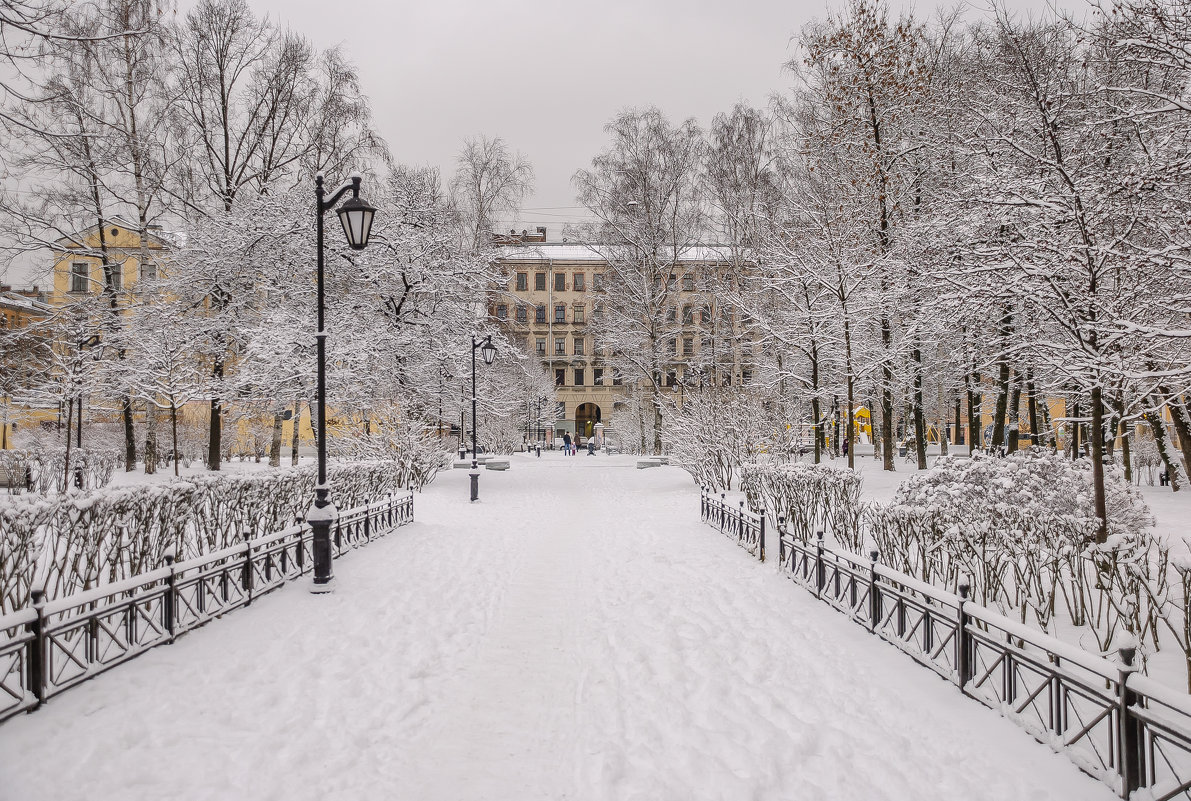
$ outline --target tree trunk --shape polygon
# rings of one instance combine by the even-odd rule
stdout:
[[[882,366],[881,404],[882,426],[882,437],[883,469],[887,471],[894,471],[893,423],[892,370],[888,361],[891,355],[892,345],[892,329],[889,319],[883,315],[881,322],[881,334],[884,351],[884,360]]]
[[[291,466],[297,466],[299,461],[300,425],[301,407],[301,399],[299,398],[294,401],[292,434],[291,441]],[[462,438],[462,430],[460,435]]]
[[[972,372],[970,376],[970,383],[967,377],[964,382],[968,385],[967,392],[967,408],[969,437],[969,453],[973,453],[981,446],[982,421],[981,416],[982,394],[979,390],[981,376],[980,372]]]
[[[915,446],[917,461],[917,470],[928,470],[926,441],[927,437],[923,404],[921,351],[916,346],[911,353],[914,373],[913,382],[913,398],[912,409],[915,432]]]
[[[840,438],[839,434],[840,422],[840,418],[838,396],[833,396],[832,436],[832,447],[831,449],[833,458],[838,458],[840,455]]]
[[[137,463],[137,456],[131,399],[126,393],[121,399],[123,426],[125,438],[125,452],[126,472],[134,471]]]
[[[1117,396],[1114,403],[1119,434],[1121,442],[1121,453],[1123,462],[1125,481],[1132,485],[1131,442],[1130,427],[1126,419],[1124,398],[1123,393]]]
[[[1102,445],[1103,414],[1102,391],[1098,384],[1092,388],[1091,395],[1093,436],[1091,445],[1094,489],[1095,499],[1095,510],[1100,523],[1096,538],[1097,543],[1103,543],[1107,541],[1107,516],[1104,477],[1103,452]]]
[[[279,410],[274,413],[272,436],[270,445],[269,464],[272,467],[279,467],[281,460],[283,417],[283,413]]]
[[[221,413],[220,404],[218,398],[211,398],[210,405],[209,438],[207,465],[208,470],[217,471],[221,470]]]
[[[1178,492],[1180,488],[1180,478],[1177,464],[1171,457],[1167,439],[1165,427],[1162,422],[1160,411],[1156,410],[1146,411],[1143,416],[1150,426],[1161,458],[1169,479],[1172,492]]]
[[[1026,373],[1027,401],[1027,406],[1030,430],[1031,445],[1035,446],[1040,444],[1040,425],[1036,389],[1033,381],[1032,368],[1028,368]]]
[[[1009,401],[1007,441],[1006,453],[1012,453],[1018,450],[1020,439],[1020,418],[1021,378],[1016,372]]]
[[[954,413],[955,445],[965,445],[965,439],[962,424],[962,404],[958,393],[954,400]]]
[[[1173,426],[1177,435],[1185,469],[1186,475],[1191,476],[1191,424],[1189,424],[1187,410],[1181,397],[1176,397],[1169,392],[1166,387],[1160,386],[1159,390],[1167,400],[1167,407],[1170,411]]]
[[[1072,412],[1068,415],[1070,430],[1070,438],[1071,456],[1072,460],[1078,459],[1080,454],[1080,409],[1078,400],[1073,400],[1070,406]]]
[[[179,474],[179,457],[178,442],[177,419],[177,406],[175,400],[171,397],[170,407],[172,436],[172,458],[174,471],[176,478]]]
[[[816,392],[812,397],[812,418],[814,422],[813,432],[814,436],[814,463],[817,464],[821,463],[823,444],[822,428],[823,424],[820,418],[820,400]],[[817,373],[817,365],[813,367],[813,372]]]
[[[1006,437],[1008,404],[1010,387],[1010,369],[1007,359],[1001,358],[998,365],[998,390],[994,413],[994,425],[991,445],[995,448],[1000,448],[1008,446]]]
[[[145,403],[146,425],[147,430],[143,458],[145,475],[155,474],[158,460],[157,439],[157,410],[154,402],[150,401]]]

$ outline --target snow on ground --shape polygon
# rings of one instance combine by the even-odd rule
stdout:
[[[1113,794],[1047,748],[824,605],[699,521],[697,489],[676,467],[635,471],[632,458],[544,453],[540,460],[517,454],[508,473],[482,472],[479,503],[467,503],[467,471],[446,471],[415,501],[416,523],[335,562],[337,593],[315,597],[298,583],[60,696],[38,712],[0,725],[0,798],[27,801],[171,799],[407,799],[421,801],[568,799],[819,799],[844,801],[988,799],[1110,799]]]

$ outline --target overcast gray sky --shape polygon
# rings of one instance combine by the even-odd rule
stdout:
[[[339,45],[359,68],[365,90],[373,102],[376,125],[400,163],[436,166],[448,177],[465,136],[499,136],[533,163],[537,185],[519,221],[505,221],[501,227],[546,225],[553,241],[564,223],[581,220],[586,214],[576,206],[570,178],[607,144],[603,126],[621,108],[655,104],[674,120],[693,116],[704,126],[739,100],[762,106],[772,93],[787,90],[792,79],[781,67],[798,53],[792,39],[804,23],[828,13],[827,0],[608,0],[580,5],[509,0],[247,0],[255,12],[303,34],[321,48]],[[21,284],[38,280],[37,269],[14,263],[10,269],[0,269],[0,278]],[[1046,0],[1006,0],[1013,11],[1043,11]],[[984,0],[971,0],[970,18],[983,14]],[[927,15],[936,4],[917,2],[919,16]],[[191,9],[195,0],[179,0],[179,15]],[[892,0],[892,8],[907,8],[910,0]]]
[[[248,0],[255,10],[306,35],[320,48],[340,44],[359,67],[365,88],[373,103],[377,127],[402,163],[438,166],[449,176],[464,137],[475,135],[499,136],[533,163],[537,186],[517,226],[547,225],[554,240],[562,223],[583,217],[576,205],[570,178],[607,144],[603,126],[622,107],[656,104],[674,120],[693,116],[703,124],[741,99],[758,106],[792,82],[781,66],[798,52],[791,39],[804,23],[827,12],[826,0],[607,0],[582,4],[495,0],[425,0],[413,3],[378,0]],[[1043,9],[1043,0],[1011,0],[1010,9]],[[923,13],[935,6],[918,2],[915,6]]]

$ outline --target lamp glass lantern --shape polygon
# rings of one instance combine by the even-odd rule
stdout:
[[[496,348],[489,338],[484,344],[481,349],[483,360],[486,365],[492,365],[496,355]]]
[[[371,227],[376,209],[358,197],[352,197],[343,203],[337,210],[349,247],[354,250],[361,250],[365,248],[369,239]]]

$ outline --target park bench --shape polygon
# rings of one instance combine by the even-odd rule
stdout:
[[[663,463],[660,458],[653,457],[636,460],[636,469],[644,469],[662,466]]]
[[[490,459],[485,462],[485,466],[486,470],[504,471],[509,469],[510,464],[507,459]]]

